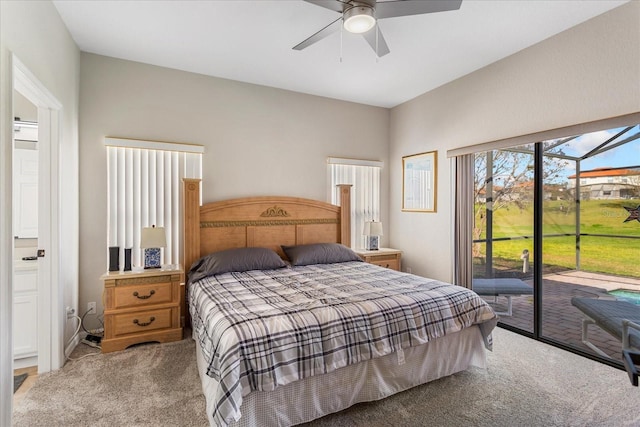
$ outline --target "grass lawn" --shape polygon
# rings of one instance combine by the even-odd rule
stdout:
[[[580,270],[635,277],[640,277],[640,239],[588,236],[583,234],[596,234],[640,237],[640,222],[635,220],[624,222],[630,215],[624,207],[635,208],[640,205],[640,199],[631,200],[593,200],[581,202],[580,225]],[[533,262],[533,207],[528,207],[522,210],[514,205],[494,212],[493,238],[508,237],[512,238],[528,236],[527,239],[500,241],[494,242],[493,247],[494,264],[505,264],[523,267],[520,259],[523,249],[528,249],[530,253],[530,261]],[[576,269],[575,209],[568,209],[569,205],[566,201],[545,201],[543,218],[545,235],[567,233],[573,235],[560,237],[546,237],[543,242],[543,261],[545,268],[562,267],[568,269]],[[479,243],[480,251],[483,257],[485,253],[485,243]],[[480,239],[485,238],[484,229]]]

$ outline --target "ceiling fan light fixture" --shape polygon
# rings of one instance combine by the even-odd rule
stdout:
[[[343,18],[344,22],[344,27],[348,32],[359,34],[364,33],[370,30],[375,26],[376,22],[374,15],[374,8],[364,5],[362,6],[356,6],[351,8],[344,12]]]

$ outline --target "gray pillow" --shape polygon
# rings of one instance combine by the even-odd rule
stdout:
[[[207,255],[194,262],[189,272],[189,283],[209,276],[230,272],[241,272],[253,270],[265,270],[276,269],[286,267],[286,264],[275,251],[265,248],[250,247],[244,248],[231,249],[217,252]]]
[[[283,251],[287,256],[293,266],[298,266],[314,264],[319,264],[336,263],[352,261],[363,261],[358,255],[349,248],[343,245],[335,243],[321,243],[314,244],[291,246],[282,246]]]

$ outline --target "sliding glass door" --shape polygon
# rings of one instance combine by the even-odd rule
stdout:
[[[615,363],[621,359],[621,341],[588,321],[579,301],[623,301],[640,305],[640,220],[637,213],[640,208],[640,127],[636,125],[485,152],[475,154],[474,187],[473,268],[473,288],[500,313],[500,325],[586,355]]]
[[[473,288],[492,304],[498,313],[502,313],[501,323],[532,333],[534,329],[533,304],[532,292],[534,280],[532,265],[534,220],[533,199],[534,194],[533,179],[533,153],[525,147],[516,147],[508,150],[496,150],[475,154],[475,171],[474,196],[475,200],[473,248]]]
[[[543,220],[543,256],[541,290],[541,321],[540,336],[591,355],[621,361],[621,341],[587,320],[586,330],[582,329],[586,315],[580,308],[592,301],[630,301],[640,305],[640,220],[634,220],[632,215],[640,205],[640,130],[638,126],[629,126],[543,143],[552,148],[544,151],[543,169],[545,178],[542,183],[544,194],[541,211]],[[564,162],[564,168],[556,167]]]

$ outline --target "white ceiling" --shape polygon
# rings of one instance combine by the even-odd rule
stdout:
[[[392,53],[378,59],[362,37],[345,32],[343,36],[336,33],[302,51],[293,51],[292,47],[337,18],[337,13],[300,0],[253,0],[150,1],[54,0],[55,5],[74,39],[82,51],[224,78],[382,107],[392,107],[505,57],[629,1],[601,0],[463,0],[460,10],[432,14],[383,19],[379,23]]]

